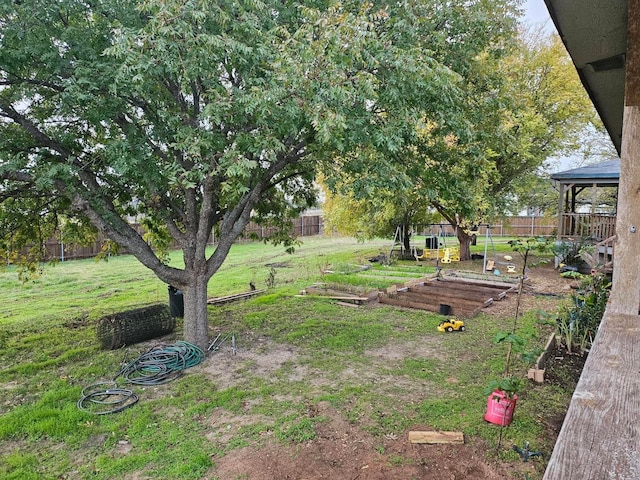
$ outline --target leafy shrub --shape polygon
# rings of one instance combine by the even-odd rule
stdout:
[[[568,303],[560,307],[557,322],[558,335],[566,346],[569,353],[576,352],[583,354],[590,347],[605,311],[610,290],[611,284],[606,276],[599,274],[584,277],[578,289],[572,294]]]
[[[584,263],[583,253],[593,248],[587,239],[575,240],[571,239],[568,241],[563,241],[554,245],[552,249],[554,254],[558,258],[560,263],[571,266],[579,266]]]

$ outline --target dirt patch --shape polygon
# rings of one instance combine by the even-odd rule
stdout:
[[[402,436],[375,437],[343,419],[340,414],[325,403],[319,403],[316,407],[316,414],[324,420],[317,423],[315,439],[297,446],[286,446],[269,439],[262,448],[248,447],[231,451],[223,457],[215,459],[214,478],[228,479],[272,480],[277,479],[314,480],[318,479],[347,480],[407,480],[413,478],[427,480],[494,480],[508,478],[515,473],[514,466],[486,460],[487,445],[471,440],[462,445],[425,445],[408,443],[406,431]],[[517,469],[521,473],[533,472],[533,466],[521,464]],[[426,426],[416,426],[411,430],[426,430]]]
[[[555,385],[567,391],[573,391],[576,387],[588,355],[581,355],[567,352],[566,346],[554,343],[550,354],[545,364],[544,382],[548,384]],[[563,423],[565,417],[565,413],[543,418],[548,437],[553,438],[557,438]]]
[[[238,384],[243,378],[247,371],[251,371],[251,376],[256,377],[266,378],[289,363],[293,369],[304,368],[303,366],[294,365],[299,354],[294,346],[282,344],[275,344],[267,338],[261,337],[255,338],[249,334],[244,337],[237,339],[238,348],[234,352],[230,339],[227,339],[217,352],[210,354],[208,361],[197,367],[214,379],[218,389],[225,389]],[[290,372],[288,377],[293,378],[297,376],[303,378],[305,372],[300,372],[298,376],[294,372]]]
[[[557,385],[567,390],[574,390],[582,372],[587,356],[574,353],[568,353],[566,346],[559,344],[554,344],[551,352],[545,364],[545,383]]]
[[[560,277],[558,273],[550,263],[533,268],[528,269],[523,287],[523,294],[521,298],[520,311],[521,313],[533,310],[538,310],[550,315],[555,314],[559,301],[570,296],[576,284],[575,280]],[[483,312],[500,319],[513,317],[515,311],[517,286],[515,290],[507,294],[503,300],[497,301],[483,310]],[[516,271],[520,271],[521,265]]]

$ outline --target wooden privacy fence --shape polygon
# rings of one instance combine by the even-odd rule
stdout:
[[[516,236],[522,237],[535,236],[555,236],[557,231],[557,218],[553,218],[533,216],[520,216],[516,217],[505,217],[502,221],[491,224],[491,235],[495,237],[505,236],[509,237]],[[47,240],[44,244],[46,258],[57,258],[61,260],[83,259],[95,257],[100,251],[104,242],[104,237],[99,237],[93,245],[85,246],[71,246],[65,245],[55,238]],[[304,215],[292,221],[291,229],[293,236],[300,237],[322,235],[324,232],[323,215]],[[263,227],[251,221],[238,241],[250,241],[255,238],[262,239],[267,237],[274,233],[274,228]],[[418,227],[417,234],[426,234],[455,236],[455,230],[447,223],[440,226],[432,227]],[[486,234],[486,226],[480,226],[477,237],[483,238]],[[209,241],[213,245],[217,241],[212,234]],[[127,253],[125,249],[120,253]],[[174,244],[173,249],[178,247]],[[135,227],[140,230],[139,226]]]
[[[324,233],[323,217],[320,215],[313,215],[311,216],[302,216],[292,221],[291,229],[293,236],[298,237],[311,236],[320,235]],[[261,226],[251,221],[244,231],[243,234],[239,240],[256,238],[261,239],[271,236],[275,232],[275,228],[265,227]]]
[[[100,252],[105,240],[105,236],[99,235],[98,239],[92,245],[82,246],[75,246],[66,245],[56,238],[47,239],[43,246],[45,250],[44,256],[48,259],[57,258],[61,260],[71,260],[91,258],[95,257]],[[323,219],[321,215],[305,215],[293,220],[291,227],[293,235],[297,237],[312,236],[323,234],[324,230]],[[238,241],[249,241],[254,238],[262,239],[274,233],[274,229],[260,226],[251,221]],[[216,240],[212,234],[209,241],[213,246]],[[135,225],[136,229],[140,232],[142,227]],[[119,253],[127,253],[126,249],[122,249]],[[177,244],[173,244],[171,248],[177,248]]]

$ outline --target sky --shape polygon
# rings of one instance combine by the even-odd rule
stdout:
[[[556,31],[545,4],[543,0],[525,0],[523,5],[525,13],[524,21],[527,25],[534,26],[543,26],[545,31],[552,32]],[[551,173],[562,171],[580,166],[584,159],[579,156],[557,157],[550,163],[549,168]]]
[[[527,0],[524,4],[525,14],[525,20],[527,24],[532,25],[543,24],[547,29],[551,30],[554,28],[546,7],[543,0]]]

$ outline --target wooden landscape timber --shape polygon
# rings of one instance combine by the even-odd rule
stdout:
[[[457,290],[462,290],[466,288],[470,285],[477,291],[482,291],[486,293],[491,293],[495,296],[501,299],[508,293],[517,291],[518,285],[496,281],[477,279],[471,279],[462,277],[447,276],[434,279],[431,283],[437,282],[443,285],[445,284],[450,285]]]
[[[439,313],[440,311],[440,303],[437,299],[433,299],[433,303],[428,301],[430,300],[423,297],[419,301],[406,298],[401,295],[397,297],[388,297],[384,295],[380,297],[380,303],[407,308],[424,310]],[[462,317],[470,318],[478,314],[481,309],[480,305],[474,308],[462,306],[458,304],[454,307],[449,304],[451,307],[451,312],[449,313]]]
[[[545,365],[550,354],[556,341],[555,333],[552,333],[549,338],[542,353],[538,357],[535,365],[528,370],[527,378],[532,380],[538,383],[544,383]]]
[[[467,282],[482,285],[490,286],[507,287],[507,288],[512,287],[516,289],[519,282],[519,276],[512,276],[485,274],[474,272],[456,271],[447,272],[443,278],[450,279],[454,279],[461,282]],[[525,283],[528,281],[525,277]]]
[[[373,302],[378,300],[379,292],[377,289],[366,293],[354,293],[347,290],[349,289],[342,289],[334,286],[330,287],[325,284],[314,284],[314,285],[307,287],[300,292],[300,296],[313,295],[325,297],[333,300],[337,300],[340,304],[351,303],[357,305]]]
[[[409,431],[408,436],[409,442],[413,444],[464,444],[464,436],[462,432],[453,432],[415,431]]]
[[[438,288],[433,288],[426,286],[416,286],[398,290],[397,295],[415,301],[421,301],[426,298],[434,298],[438,303],[438,308],[440,304],[448,304],[455,303],[457,307],[467,305],[473,309],[479,306],[488,306],[493,302],[493,298],[485,295],[477,294],[469,294],[469,292],[459,292],[451,289],[447,290]]]
[[[250,298],[265,292],[265,288],[260,290],[252,290],[245,292],[230,295],[221,297],[217,297],[211,298],[207,300],[207,304],[212,305],[220,305],[228,303],[239,300]]]
[[[422,279],[418,281],[412,281],[405,285],[396,285],[385,290],[380,297],[380,303],[441,313],[441,305],[449,305],[449,314],[464,317],[472,317],[478,314],[480,310],[505,297],[508,291],[513,290],[513,284],[500,284],[496,282],[488,282],[481,280],[477,282],[467,279],[461,281],[456,277],[450,278],[442,278]]]

